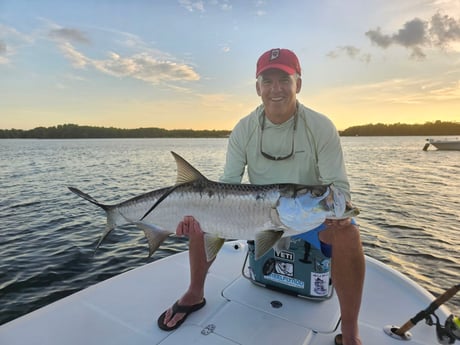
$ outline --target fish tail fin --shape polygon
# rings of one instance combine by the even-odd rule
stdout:
[[[153,255],[153,254],[160,246],[164,241],[172,232],[164,230],[148,224],[141,222],[135,222],[135,225],[143,231],[148,242],[149,248],[149,257]]]
[[[106,205],[99,202],[95,199],[89,195],[74,187],[67,187],[70,191],[84,199],[100,207],[106,211],[107,219],[107,223],[105,229],[100,238],[96,246],[95,251],[96,251],[104,240],[109,234],[116,226],[115,215],[111,212],[112,206]]]
[[[96,246],[95,251],[97,250],[105,239],[115,227],[110,224],[109,221],[108,221],[104,231],[99,240]]]
[[[68,189],[75,194],[88,201],[98,206],[107,211],[110,207],[109,205],[106,205],[99,202],[95,199],[89,195],[74,187],[72,187],[68,186]]]

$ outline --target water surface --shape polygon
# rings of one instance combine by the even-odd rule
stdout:
[[[0,184],[2,191],[0,202],[0,218],[2,226],[0,233],[0,324],[8,321],[102,280],[168,255],[187,249],[187,240],[171,237],[152,258],[147,258],[148,247],[141,231],[131,227],[121,228],[113,232],[95,254],[94,249],[105,224],[103,211],[79,198],[67,190],[67,186],[75,186],[106,203],[115,203],[148,191],[175,183],[175,163],[169,151],[175,151],[189,161],[210,179],[218,179],[223,169],[227,139],[102,139],[98,140],[0,140]],[[422,151],[424,137],[347,137],[342,140],[354,203],[363,211],[358,218],[366,254],[386,263],[407,275],[435,295],[458,283],[460,275],[459,227],[460,221],[460,152],[436,151]],[[460,296],[455,296],[448,305],[453,313],[460,314]],[[410,318],[418,311],[407,311]]]

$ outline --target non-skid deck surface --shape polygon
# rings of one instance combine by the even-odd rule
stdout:
[[[177,331],[168,333],[159,329],[156,324],[157,317],[176,300],[187,288],[189,276],[188,253],[181,253],[133,270],[100,283],[8,323],[0,326],[0,345],[31,345],[35,344],[58,345],[99,345],[103,344],[120,345],[177,345],[181,344],[200,345],[332,345],[339,316],[336,296],[322,302],[307,301],[256,286],[240,275],[246,251],[244,241],[224,245],[208,275],[205,294],[208,303],[204,308],[192,314]],[[360,328],[364,345],[433,345],[437,343],[434,329],[421,322],[413,329],[413,340],[403,343],[386,335],[383,331],[384,326],[390,324],[400,325],[428,306],[433,298],[427,292],[405,277],[374,260],[367,258],[365,289],[360,317]],[[282,308],[272,308],[271,301],[281,302]],[[441,308],[438,314],[444,320],[447,313]]]

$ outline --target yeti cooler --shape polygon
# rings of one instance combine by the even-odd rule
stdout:
[[[255,261],[254,252],[254,241],[248,241],[248,255],[249,259],[248,270],[249,276],[247,276],[253,283],[284,292],[306,298],[316,300],[323,300],[331,297],[333,289],[330,274],[330,258],[326,257],[320,250],[312,246],[307,242],[301,239],[291,240],[288,250],[283,250],[277,253],[273,248],[260,258]]]

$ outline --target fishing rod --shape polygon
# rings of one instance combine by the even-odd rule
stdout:
[[[438,341],[441,344],[454,344],[456,340],[460,340],[460,318],[452,314],[446,319],[444,326],[440,324],[439,317],[435,314],[435,310],[437,309],[455,295],[460,289],[460,284],[457,284],[447,290],[437,298],[425,309],[416,314],[413,318],[409,319],[402,327],[391,326],[387,326],[383,329],[387,335],[400,340],[410,340],[412,336],[408,331],[420,321],[425,319],[427,324],[431,326],[435,324]]]

